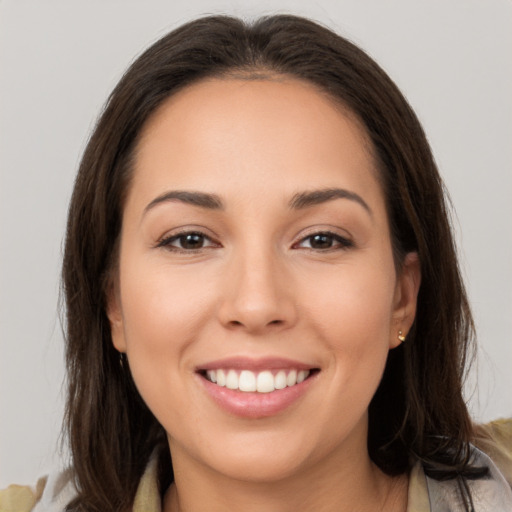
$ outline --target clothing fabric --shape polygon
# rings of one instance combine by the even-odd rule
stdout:
[[[475,440],[472,449],[475,465],[489,467],[489,477],[466,481],[475,512],[512,512],[512,419],[497,421],[477,427]],[[35,487],[13,485],[0,492],[0,512],[64,512],[66,505],[77,495],[71,479],[72,472],[68,470],[49,477],[40,479]],[[456,481],[450,480],[441,482],[427,477],[419,460],[412,469],[409,478],[408,501],[407,512],[459,512],[464,510],[462,503],[461,491]],[[157,483],[157,459],[153,456],[148,464],[139,484],[134,503],[133,512],[161,512],[161,499]]]

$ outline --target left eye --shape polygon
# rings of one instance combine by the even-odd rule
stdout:
[[[181,233],[164,239],[157,245],[160,247],[166,247],[170,249],[186,250],[188,251],[202,249],[206,247],[215,246],[215,243],[208,237],[204,234],[199,232],[189,232],[185,233]]]
[[[301,240],[297,245],[300,247],[318,250],[339,249],[347,248],[353,246],[352,242],[341,236],[330,232],[320,232],[308,236]]]

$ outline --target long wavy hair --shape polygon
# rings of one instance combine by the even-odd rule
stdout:
[[[287,14],[261,18],[251,24],[229,16],[208,16],[185,24],[156,42],[131,65],[109,98],[86,147],[77,176],[69,210],[62,276],[66,310],[65,324],[68,397],[64,427],[71,450],[78,495],[68,509],[88,511],[128,510],[149,457],[156,450],[160,459],[159,482],[162,493],[174,478],[165,433],[137,392],[127,363],[113,347],[106,310],[106,296],[116,267],[123,207],[132,176],[134,152],[142,127],[165,100],[183,87],[206,78],[233,76],[248,79],[284,75],[312,83],[359,118],[371,142],[387,204],[395,261],[398,269],[407,251],[418,251],[422,276],[416,318],[406,342],[390,352],[382,381],[370,405],[368,448],[371,459],[388,475],[406,474],[414,460],[421,459],[428,475],[440,479],[478,476],[479,472],[470,466],[468,443],[473,431],[461,390],[474,332],[473,323],[458,265],[444,188],[428,143],[418,119],[392,80],[367,54],[346,39],[312,21]]]

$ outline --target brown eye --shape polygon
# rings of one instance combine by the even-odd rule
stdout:
[[[189,251],[200,250],[204,248],[213,247],[217,245],[207,236],[200,232],[185,232],[164,239],[159,242],[158,247],[164,247],[170,250],[185,251]]]
[[[298,246],[302,248],[306,248],[316,250],[343,249],[348,248],[353,246],[353,243],[345,238],[337,234],[328,232],[320,232],[308,236],[301,240]]]
[[[310,247],[316,249],[325,249],[333,247],[334,240],[333,236],[326,234],[317,234],[310,237]]]
[[[188,234],[182,235],[177,238],[180,248],[185,249],[198,249],[203,247],[205,242],[205,238],[202,234],[194,233],[190,233]]]

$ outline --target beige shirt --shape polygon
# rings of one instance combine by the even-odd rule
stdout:
[[[489,478],[468,481],[475,512],[503,512],[512,511],[512,419],[510,420],[499,420],[483,426],[478,426],[473,451],[476,465],[488,465],[490,472]],[[72,471],[68,470],[52,476],[40,479],[35,487],[13,485],[0,492],[0,512],[64,512],[66,505],[74,498],[76,492],[71,480]],[[440,482],[426,476],[419,461],[410,472],[407,512],[453,512],[462,511],[460,491],[454,480]],[[161,498],[157,484],[157,461],[154,456],[148,464],[139,484],[134,503],[133,512],[161,512]]]

